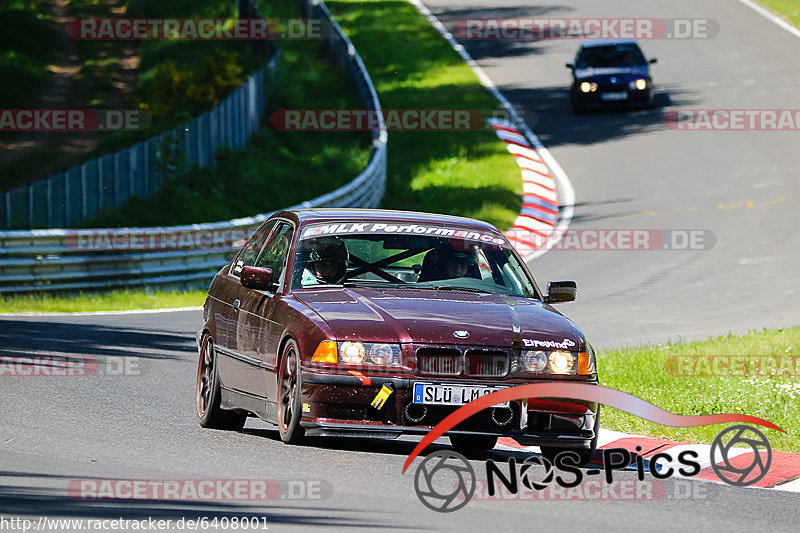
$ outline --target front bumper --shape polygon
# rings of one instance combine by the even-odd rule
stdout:
[[[301,424],[310,436],[364,436],[394,438],[404,434],[425,434],[459,407],[453,406],[422,406],[412,402],[412,384],[417,381],[460,384],[475,384],[507,387],[541,381],[485,381],[477,382],[461,379],[400,378],[303,372],[301,377],[303,410]],[[512,402],[508,408],[496,407],[483,410],[456,426],[448,434],[490,435],[511,437],[522,444],[570,448],[589,448],[595,436],[595,421],[598,410],[597,403],[574,400],[553,400],[531,399]],[[394,390],[380,411],[370,405],[380,389],[389,383]]]
[[[655,92],[653,87],[651,86],[644,90],[639,90],[627,88],[616,88],[600,86],[595,92],[584,93],[574,86],[572,90],[572,97],[573,105],[587,109],[596,109],[604,107],[642,107],[651,105],[654,100]],[[602,95],[605,93],[622,93],[626,93],[626,98],[621,100],[604,100]]]

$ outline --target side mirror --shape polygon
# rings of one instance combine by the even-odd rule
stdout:
[[[574,301],[577,295],[577,285],[575,281],[553,281],[548,283],[547,289],[548,293],[544,298],[545,303],[562,303]]]
[[[567,66],[565,67],[572,70],[573,68],[574,70],[574,65],[572,63],[568,63],[564,66]]]
[[[649,61],[650,64],[656,64],[658,61],[658,59],[656,58],[651,58]]]
[[[242,270],[240,280],[242,286],[256,290],[270,290],[273,288],[272,277],[272,270],[268,268],[249,266],[245,266]]]

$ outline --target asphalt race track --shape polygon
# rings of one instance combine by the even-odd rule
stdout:
[[[194,334],[202,319],[199,311],[154,314],[0,318],[0,355],[45,357],[50,354],[93,357],[100,362],[97,373],[87,377],[0,378],[0,517],[133,518],[265,517],[269,529],[508,531],[798,531],[798,494],[667,479],[664,497],[653,501],[473,501],[455,513],[430,512],[418,500],[412,484],[416,462],[404,476],[400,473],[414,441],[316,440],[303,447],[285,446],[272,429],[252,420],[241,433],[202,430],[194,420],[194,396],[197,360]],[[507,97],[524,110],[532,126],[568,173],[579,196],[573,228],[707,229],[716,235],[715,247],[702,251],[598,252],[550,252],[532,263],[538,280],[578,279],[579,301],[564,308],[600,347],[800,323],[796,270],[800,242],[792,215],[797,200],[800,159],[795,132],[677,132],[664,127],[663,112],[671,107],[798,108],[800,76],[797,39],[736,1],[604,1],[602,5],[571,1],[544,8],[531,1],[487,8],[488,1],[462,0],[426,4],[447,23],[465,17],[712,17],[722,29],[717,38],[705,41],[644,41],[645,54],[660,58],[653,71],[661,91],[657,110],[573,116],[565,95],[570,73],[562,65],[572,59],[577,41],[522,43],[495,41],[464,43]],[[86,478],[141,479],[246,479],[311,480],[323,487],[321,499],[279,499],[267,505],[237,500],[220,502],[85,500],[68,496],[69,482]],[[516,452],[497,452],[491,457],[502,461]],[[634,479],[635,472],[622,472],[617,479]],[[481,473],[481,460],[471,464]]]
[[[641,40],[644,53],[659,60],[653,67],[658,106],[653,111],[609,112],[575,116],[570,112],[567,89],[572,79],[564,64],[572,62],[580,40],[504,41],[500,40],[460,41],[513,105],[517,107],[572,180],[577,196],[572,230],[611,229],[710,230],[717,240],[712,249],[696,251],[552,251],[531,264],[538,281],[576,279],[579,287],[578,302],[563,307],[564,312],[582,326],[591,342],[603,346],[688,338],[800,324],[800,302],[796,274],[800,251],[800,235],[797,231],[796,203],[800,197],[800,159],[796,131],[676,131],[665,126],[664,112],[681,108],[730,109],[797,109],[800,105],[799,39],[737,1],[647,0],[561,1],[550,3],[523,1],[496,3],[483,0],[430,0],[425,4],[449,29],[459,19],[514,18],[703,18],[715,21],[720,33],[711,39]]]
[[[0,319],[0,355],[25,354],[41,358],[51,354],[91,356],[100,362],[97,374],[87,377],[36,377],[2,378],[3,413],[0,437],[0,516],[64,518],[148,518],[163,519],[265,516],[271,531],[296,527],[332,530],[349,528],[468,531],[574,531],[578,530],[641,531],[644,523],[648,530],[797,531],[797,494],[760,489],[739,488],[685,480],[666,480],[664,497],[654,501],[473,501],[457,512],[446,514],[430,511],[417,500],[413,485],[414,464],[406,475],[401,474],[403,463],[413,448],[414,441],[317,440],[299,448],[283,445],[275,431],[251,420],[242,433],[203,430],[193,420],[196,361],[193,331],[201,317],[199,311],[162,314]],[[238,501],[218,502],[87,500],[68,496],[70,481],[88,478],[163,480],[188,479],[249,479],[308,480],[322,482],[324,500],[276,500],[267,505]],[[491,457],[503,461],[515,452],[494,452]],[[635,472],[621,472],[615,479],[634,479]],[[479,460],[472,462],[478,473],[482,472]]]

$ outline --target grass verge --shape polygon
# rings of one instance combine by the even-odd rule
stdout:
[[[760,0],[760,3],[764,5],[790,22],[795,26],[800,27],[800,1],[796,0]]]
[[[785,433],[763,429],[774,449],[796,453],[800,451],[800,386],[800,333],[800,327],[788,329],[758,332],[739,336],[730,335],[699,342],[660,345],[605,351],[598,354],[598,366],[603,385],[632,394],[671,412],[684,415],[731,413],[759,416],[783,428]],[[793,375],[777,372],[772,376],[758,374],[714,377],[690,375],[699,373],[700,365],[689,366],[689,359],[681,360],[682,356],[710,356],[714,355],[779,356],[777,369],[788,355],[794,355]],[[610,429],[668,439],[704,443],[710,443],[723,426],[717,425],[694,428],[675,428],[658,425],[614,409],[603,408],[602,426]],[[674,366],[675,361],[683,361]]]
[[[327,3],[336,19],[351,39],[362,57],[375,85],[383,109],[473,109],[488,113],[497,108],[497,102],[453,49],[415,8],[404,0],[332,0]],[[389,135],[388,181],[383,207],[451,214],[479,218],[506,230],[512,225],[521,207],[522,184],[519,169],[503,145],[490,129],[473,131],[391,131]]]
[[[88,292],[73,294],[56,294],[48,293],[25,295],[17,295],[0,297],[0,313],[61,312],[114,311],[121,310],[140,310],[200,306],[204,303],[207,291],[203,290],[183,291],[159,291],[115,290],[107,292]]]

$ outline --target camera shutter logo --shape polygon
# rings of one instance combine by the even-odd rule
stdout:
[[[421,502],[427,507],[438,512],[453,512],[463,507],[470,501],[474,494],[476,486],[476,475],[473,468],[463,455],[449,450],[443,450],[428,455],[421,463],[416,471],[414,480],[416,493]]]
[[[726,483],[736,486],[747,486],[752,485],[764,477],[767,473],[771,464],[772,452],[768,439],[763,433],[752,427],[744,425],[736,425],[728,428],[719,433],[713,442],[710,454],[712,467],[717,476]],[[744,444],[752,450],[752,458],[749,465],[742,466],[732,464],[732,460],[736,457],[729,454],[737,444]],[[761,456],[764,452],[766,456],[766,460]],[[742,454],[743,458],[749,454]]]

